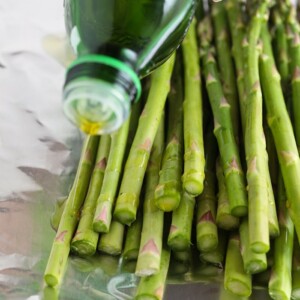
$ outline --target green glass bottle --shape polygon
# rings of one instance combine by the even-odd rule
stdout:
[[[141,91],[140,79],[148,74],[167,59],[183,40],[194,14],[198,1],[194,0],[65,0],[65,23],[70,42],[77,58],[68,68],[64,88],[64,111],[70,120],[86,133],[93,134],[106,134],[117,130],[123,123],[128,116],[131,108],[131,103],[139,98]]]

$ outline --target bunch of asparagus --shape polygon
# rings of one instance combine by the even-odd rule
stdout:
[[[225,292],[221,291],[220,296],[231,293],[240,299],[250,297],[253,287],[262,277],[272,299],[300,299],[300,160],[298,150],[300,143],[300,31],[296,8],[287,0],[250,0],[246,1],[226,0],[219,2],[209,2],[209,8],[204,17],[201,0],[197,17],[192,23],[180,49],[150,76],[150,87],[144,89],[144,99],[134,107],[130,117],[118,132],[109,136],[86,136],[75,180],[68,198],[57,203],[57,209],[51,224],[57,230],[44,276],[47,286],[60,286],[70,252],[81,257],[93,256],[97,252],[120,256],[123,261],[136,261],[134,273],[141,278],[135,294],[136,299],[162,299],[171,260],[189,263],[190,269],[197,272],[193,266],[195,256],[207,265],[214,265],[223,270]]]

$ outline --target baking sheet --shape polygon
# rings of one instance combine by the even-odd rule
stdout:
[[[61,94],[65,71],[65,65],[72,57],[66,47],[62,0],[0,0],[0,155],[0,299],[28,299],[32,300],[43,299],[46,295],[50,300],[58,297],[52,289],[44,289],[42,278],[55,233],[50,226],[49,220],[56,200],[68,193],[79,157],[83,137],[78,130],[65,119],[61,107]],[[131,299],[133,288],[136,284],[136,278],[128,272],[120,271],[120,266],[110,257],[105,257],[104,264],[99,257],[96,261],[70,258],[58,299]],[[165,299],[218,299],[219,291],[219,283],[194,283],[202,281],[218,271],[208,270],[200,276],[192,273],[172,278],[167,287]],[[253,299],[268,299],[264,290],[254,291]],[[109,261],[115,268],[105,266]]]

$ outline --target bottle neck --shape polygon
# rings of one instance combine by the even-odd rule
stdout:
[[[111,57],[104,55],[100,55],[92,54],[88,55],[82,56],[75,60],[68,68],[65,81],[64,87],[72,81],[85,77],[88,78],[102,80],[113,85],[117,85],[124,89],[126,93],[130,96],[131,101],[135,102],[139,100],[141,93],[141,84],[139,79],[137,75],[131,68],[121,61]]]
[[[109,134],[118,129],[125,121],[129,115],[130,111],[131,103],[139,99],[141,92],[141,84],[139,79],[135,72],[127,65],[117,59],[102,55],[86,55],[79,58],[72,63],[68,69],[64,86],[64,111],[68,118],[78,127],[83,131],[89,134]]]

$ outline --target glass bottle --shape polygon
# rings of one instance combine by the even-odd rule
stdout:
[[[68,118],[83,131],[90,134],[105,134],[110,133],[118,129],[129,115],[132,102],[139,99],[141,92],[140,78],[144,77],[166,60],[179,45],[184,37],[195,12],[198,0],[64,0],[65,12],[65,23],[70,42],[77,58],[68,68],[64,87],[63,100],[64,111]]]

